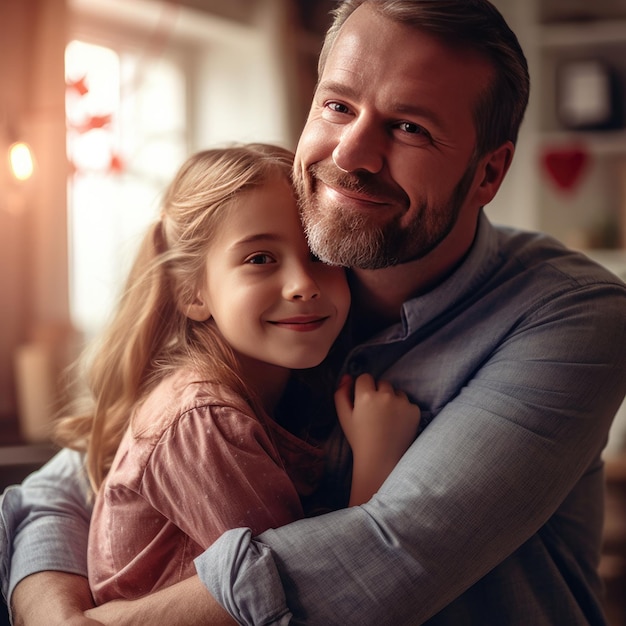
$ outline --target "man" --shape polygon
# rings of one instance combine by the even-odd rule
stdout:
[[[232,623],[213,598],[240,624],[309,624],[550,625],[604,624],[601,584],[597,571],[602,525],[602,448],[626,387],[626,286],[609,273],[546,237],[491,226],[481,208],[495,196],[510,164],[528,95],[526,62],[514,36],[487,0],[348,0],[339,7],[320,57],[320,79],[296,155],[295,176],[303,204],[302,213],[312,249],[325,261],[351,266],[357,341],[344,366],[351,375],[366,371],[387,379],[421,405],[423,430],[375,497],[365,505],[298,522],[254,538],[244,529],[229,531],[195,562],[200,575],[142,600],[101,607],[86,614],[107,623]],[[14,592],[14,608],[27,624],[37,624],[36,594],[49,589],[48,624],[62,607],[76,623],[86,623],[74,607],[84,608],[89,602],[82,577],[43,571],[24,578]],[[65,565],[45,550],[37,550],[41,563],[28,569],[22,552],[34,545],[26,526],[14,543],[16,577],[52,568],[82,574],[80,559]],[[36,481],[44,482],[45,473],[12,498],[36,498],[36,506],[18,503],[18,515],[32,515],[44,533]],[[48,476],[74,476],[64,459],[57,459]],[[62,520],[45,528],[45,535],[69,536]],[[72,517],[73,541],[85,542]],[[8,534],[18,532],[12,518]],[[81,592],[67,592],[76,583]]]

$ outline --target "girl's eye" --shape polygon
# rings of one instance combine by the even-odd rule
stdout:
[[[259,265],[271,263],[275,262],[273,258],[268,254],[263,253],[259,253],[251,256],[246,259],[245,264],[252,264]]]

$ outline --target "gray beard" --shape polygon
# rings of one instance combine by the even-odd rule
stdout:
[[[398,218],[380,226],[370,224],[365,214],[343,212],[340,206],[320,207],[314,192],[310,198],[305,198],[303,184],[299,180],[297,185],[300,198],[301,215],[309,246],[317,257],[329,264],[362,269],[380,269],[423,258],[444,240],[456,224],[462,205],[473,179],[476,168],[474,164],[470,165],[453,191],[448,201],[438,206],[429,206],[426,202],[422,202],[412,222],[403,226]]]
[[[364,217],[359,215],[346,216],[337,208],[332,209],[332,215],[320,215],[318,211],[305,208],[303,214],[303,223],[309,246],[316,256],[326,263],[347,267],[355,267],[365,269],[377,269],[397,264],[398,260],[394,255],[389,253],[387,241],[381,228],[371,226]]]

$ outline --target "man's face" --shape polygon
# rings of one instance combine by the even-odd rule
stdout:
[[[475,222],[480,205],[472,196],[477,183],[477,162],[472,158],[476,140],[472,110],[493,74],[488,62],[475,54],[449,48],[434,37],[381,17],[365,4],[347,18],[328,57],[296,153],[295,179],[302,206],[302,217],[312,250],[326,262],[365,269],[377,269],[424,257],[454,230],[464,229]],[[454,238],[469,248],[474,233]]]

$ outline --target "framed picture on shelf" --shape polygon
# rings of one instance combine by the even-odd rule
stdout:
[[[600,130],[621,128],[623,124],[622,91],[620,82],[613,68],[607,63],[599,59],[563,60],[557,69],[556,113],[559,121],[567,130]]]

